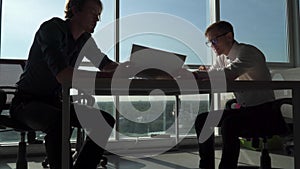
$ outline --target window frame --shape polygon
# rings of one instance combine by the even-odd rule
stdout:
[[[300,66],[300,52],[298,48],[300,46],[299,37],[299,18],[299,5],[299,1],[287,0],[286,0],[287,6],[287,36],[288,53],[287,53],[289,61],[288,63],[278,62],[267,62],[268,66],[272,68],[287,68],[296,67]],[[211,23],[220,20],[220,0],[212,0],[209,5],[210,9],[210,19]],[[116,0],[115,5],[115,15],[114,19],[116,19],[115,26],[115,41],[118,42],[119,40],[120,26],[118,20],[119,22],[120,14],[120,0]],[[116,45],[114,48],[114,57],[116,61],[120,60],[119,56],[120,52],[120,48],[119,43],[115,43]],[[0,29],[2,29],[2,10],[3,0],[0,0]],[[0,52],[1,54],[2,47],[1,47],[3,42],[1,37],[2,31],[0,31]],[[190,64],[192,65],[186,65],[195,68],[199,65]]]
[[[299,45],[300,47],[299,24],[299,0],[296,1],[292,0],[286,0],[287,4],[287,39],[289,63],[266,62],[271,69],[278,68],[285,68],[300,67],[300,52]],[[117,62],[120,60],[119,53],[120,55],[120,46],[119,42],[120,34],[120,26],[119,22],[120,16],[120,0],[116,0],[115,3],[114,14],[114,18],[116,21],[114,26],[115,32],[114,36],[115,40],[114,53],[114,57]],[[216,21],[220,20],[220,0],[210,0],[210,7],[209,11],[210,15],[210,22],[212,23]],[[0,0],[0,29],[2,29],[2,2],[4,1]],[[199,65],[186,65],[190,67],[188,68],[193,68],[197,69]],[[1,46],[2,42],[1,35],[2,31],[0,31],[0,54],[1,52]],[[114,140],[118,141],[120,136],[116,135]],[[119,116],[117,113],[115,118],[119,120]],[[118,128],[119,124],[116,124],[116,131]],[[213,54],[211,54],[212,60],[214,60]],[[220,102],[219,98],[217,102]]]

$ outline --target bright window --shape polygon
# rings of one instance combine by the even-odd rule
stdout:
[[[65,2],[61,0],[50,1],[46,0],[38,0],[40,1],[32,0],[2,0],[2,18],[1,22],[2,26],[1,31],[1,58],[18,58],[27,59],[29,50],[34,37],[34,35],[37,30],[42,22],[55,16],[60,17],[64,17],[64,10]]]
[[[40,25],[45,21],[54,17],[60,17],[64,20],[65,0],[25,0],[2,0],[2,15],[1,26],[2,24],[1,33],[1,53],[0,58],[16,58],[27,59],[30,48],[34,38],[34,36]],[[101,22],[99,22],[95,30],[95,36],[103,28],[113,21],[114,17],[114,3],[111,1],[103,1],[103,5],[104,7],[101,18]],[[113,37],[113,29],[110,35],[109,40],[112,41]],[[113,59],[114,58],[113,54],[108,56]],[[101,47],[104,45],[100,44],[98,45]],[[106,38],[105,41],[108,41]],[[102,48],[106,49],[105,47]]]
[[[234,27],[235,33],[235,37],[237,41],[251,44],[259,48],[265,55],[268,62],[278,62],[286,63],[290,62],[287,49],[288,45],[287,30],[287,21],[286,0],[263,0],[265,1],[257,0],[227,0],[225,1],[220,1],[220,14],[221,20],[226,20],[232,23]]]
[[[146,0],[141,0],[137,1],[131,0],[126,0],[121,2],[120,7],[120,17],[123,18],[120,23],[121,60],[124,61],[129,59],[132,44],[134,43],[159,49],[187,55],[187,59],[185,64],[206,64],[211,63],[211,58],[208,57],[207,50],[204,43],[204,31],[208,22],[209,24],[208,0],[193,0],[185,1],[181,0],[177,1],[171,0],[154,0],[150,1]]]

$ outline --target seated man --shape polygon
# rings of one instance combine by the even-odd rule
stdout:
[[[258,49],[252,45],[239,43],[234,38],[234,33],[232,25],[225,21],[219,21],[209,26],[206,31],[205,34],[208,40],[206,44],[213,49],[217,56],[216,63],[207,69],[210,78],[219,77],[219,74],[225,74],[226,80],[252,80],[271,81],[271,76],[267,66],[264,54]],[[267,110],[271,109],[271,102],[274,101],[274,94],[272,90],[257,90],[253,91],[242,91],[234,93],[240,108],[232,110],[224,110],[220,121],[218,125],[221,129],[223,143],[221,163],[220,161],[219,169],[236,169],[238,161],[240,145],[238,137],[242,129],[243,130],[258,130],[264,126],[265,122],[269,119],[270,115]],[[195,122],[195,127],[198,139],[200,161],[199,168],[210,169],[214,169],[214,159],[213,134],[203,142],[199,135],[207,128],[203,128],[209,112],[205,112],[198,115]],[[198,75],[203,79],[203,71],[200,71]],[[205,69],[203,66],[201,69]]]
[[[70,84],[74,73],[86,76],[92,76],[92,72],[78,70],[77,60],[81,61],[85,55],[93,64],[101,70],[113,71],[119,65],[111,60],[103,53],[99,49],[91,36],[102,12],[102,4],[100,0],[69,0],[66,7],[66,21],[59,18],[53,18],[43,23],[40,27],[35,36],[34,41],[31,47],[27,64],[17,84],[17,92],[12,102],[11,112],[11,116],[17,120],[36,130],[40,130],[46,133],[45,142],[46,152],[51,169],[60,169],[62,165],[62,109],[61,92],[63,83]],[[93,112],[97,115],[103,117],[104,121],[99,121],[101,132],[97,133],[106,144],[115,122],[114,118],[108,113],[86,106],[73,103],[70,107],[70,121],[72,126],[81,127],[75,109],[77,107],[88,115]],[[73,169],[95,169],[100,161],[104,149],[98,145],[88,136],[79,154]],[[82,50],[84,46],[86,50]],[[109,127],[104,128],[104,125]],[[71,162],[71,169],[73,167]]]

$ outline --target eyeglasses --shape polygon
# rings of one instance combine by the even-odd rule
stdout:
[[[224,33],[220,35],[219,35],[212,39],[204,43],[209,47],[213,46],[211,45],[215,45],[219,42],[218,41],[217,39],[223,36],[224,36],[230,32],[225,32],[227,33]]]

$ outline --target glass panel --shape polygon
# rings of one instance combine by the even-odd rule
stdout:
[[[125,61],[130,60],[130,56],[132,44],[136,44],[153,48],[186,55],[187,57],[185,64],[197,65],[202,64],[211,64],[212,62],[210,51],[205,45],[204,33],[206,26],[209,22],[209,5],[208,0],[201,1],[197,0],[184,1],[162,0],[155,0],[151,1],[141,0],[139,1],[128,0],[120,2],[120,61]],[[179,111],[178,122],[178,127],[176,123],[176,101],[174,96],[164,100],[154,99],[158,102],[164,102],[164,110],[158,114],[147,115],[153,121],[145,123],[145,115],[141,116],[136,115],[131,117],[120,115],[120,130],[124,134],[123,138],[130,137],[148,137],[152,135],[165,135],[174,137],[178,134],[181,135],[194,134],[193,123],[190,116],[195,116],[199,112],[199,97],[180,97],[181,102]],[[149,102],[144,99],[152,99],[149,97],[142,97],[136,96],[135,99],[142,99],[131,103],[125,102],[120,103],[122,111],[127,112],[129,106],[133,106],[144,111],[150,106]],[[207,101],[200,109],[203,108],[207,111]],[[127,119],[132,117],[133,120]],[[177,127],[179,132],[176,133]]]
[[[52,1],[46,0],[25,0],[3,0],[2,9],[2,21],[1,38],[1,58],[19,58],[26,59],[35,34],[41,23],[53,17],[57,17],[64,18],[65,2],[67,1],[61,0],[56,0]],[[101,17],[101,22],[99,22],[95,30],[94,36],[99,46],[105,53],[109,53],[109,58],[114,58],[113,51],[110,51],[112,46],[114,34],[114,29],[111,30],[110,34],[106,34],[104,38],[100,38],[104,29],[108,24],[113,22],[114,16],[114,1],[103,1],[103,11]],[[109,45],[107,43],[112,43]],[[106,47],[110,46],[110,48]]]
[[[194,95],[188,96],[190,95],[186,96],[187,95],[180,96],[181,105],[179,113],[183,114],[181,115],[179,119],[179,136],[182,137],[189,135],[187,136],[192,136],[196,135],[196,133],[193,125],[198,113],[207,112],[209,111],[209,94],[202,94],[199,96]]]
[[[65,1],[61,0],[50,1],[46,0],[38,0],[40,1],[32,0],[25,0],[27,1],[19,0],[3,0],[2,13],[1,45],[1,58],[19,58],[26,59],[28,55],[29,49],[33,40],[35,32],[39,27],[42,22],[49,19],[54,16],[63,17],[64,13]]]
[[[175,136],[175,127],[173,126],[175,119],[175,101],[174,97],[146,96],[132,96],[128,97],[122,96],[120,99],[120,106],[119,110],[120,114],[119,120],[120,130],[119,128],[120,134],[120,139],[124,138],[129,139],[127,138],[144,137],[150,137],[154,135],[164,134],[163,135]]]
[[[110,114],[115,118],[115,109],[114,96],[94,96],[95,100],[96,98],[96,103],[95,107]],[[110,140],[115,140],[115,128],[114,128],[110,137]],[[117,121],[116,122],[117,124]]]
[[[102,0],[103,8],[100,21],[98,23],[92,36],[93,36],[96,42],[99,47],[110,59],[115,60],[114,58],[115,58],[114,54],[115,54],[114,50],[115,42],[115,24],[114,26],[115,17],[114,12],[115,14],[115,1],[107,0]]]
[[[185,64],[203,64],[211,63],[211,59],[205,46],[203,32],[208,22],[208,0],[201,1],[197,0],[184,1],[182,0],[178,1],[170,0],[154,0],[150,1],[146,0],[140,0],[138,1],[130,0],[121,1],[120,8],[121,21],[120,24],[120,34],[121,48],[120,55],[121,61],[129,60],[132,44],[138,44],[181,54],[188,55]]]
[[[287,31],[287,17],[286,4],[286,0],[263,0],[265,1],[257,0],[246,0],[242,1],[236,0],[228,0],[224,1],[220,1],[220,14],[221,20],[226,20],[232,23],[234,27],[235,31],[235,37],[237,41],[251,44],[259,48],[265,55],[268,62],[283,62],[287,63],[290,62],[288,55],[287,42],[288,44]]]

